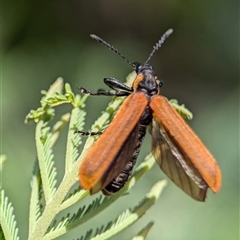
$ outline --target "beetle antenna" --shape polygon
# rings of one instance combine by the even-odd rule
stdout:
[[[172,34],[173,30],[174,29],[168,29],[162,36],[161,38],[156,44],[153,48],[153,49],[148,58],[146,62],[145,63],[145,64],[148,63],[154,54],[162,45],[168,37]]]
[[[119,50],[114,47],[99,37],[93,34],[91,34],[90,37],[94,39],[100,43],[104,45],[111,50],[117,54],[123,59],[130,65],[134,68],[135,68],[135,65],[132,63],[125,57],[119,52]]]

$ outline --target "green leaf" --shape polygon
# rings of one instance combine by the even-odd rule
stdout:
[[[71,113],[71,119],[70,121],[68,134],[67,141],[66,160],[65,163],[65,171],[67,171],[76,160],[79,155],[79,151],[78,150],[80,146],[82,143],[81,139],[81,135],[75,133],[75,130],[83,130],[86,113],[86,112],[79,108],[74,108]]]
[[[127,191],[131,189],[142,176],[152,168],[155,163],[155,161],[151,153],[145,159],[138,167],[125,186],[118,192],[109,197],[103,198],[101,194],[98,198],[93,199],[91,203],[87,206],[80,207],[77,212],[72,215],[68,214],[64,217],[62,219],[55,228],[56,223],[50,227],[51,230],[45,235],[44,239],[50,239],[55,238],[65,233],[76,227],[77,227],[93,218],[111,205]],[[78,193],[76,190],[75,194],[71,195],[68,199],[63,202],[61,206],[61,210],[66,208],[66,204],[68,206],[75,203],[85,197],[88,193],[87,191],[81,190]]]
[[[17,224],[15,218],[13,211],[12,203],[8,201],[8,197],[5,196],[5,193],[3,189],[1,192],[0,212],[1,233],[0,235],[4,236],[6,240],[19,240]]]
[[[29,233],[31,233],[36,226],[37,222],[37,221],[41,215],[41,207],[40,202],[41,196],[39,182],[38,177],[35,175],[34,175],[31,182],[31,186],[32,190],[30,200],[29,218]]]
[[[41,121],[37,124],[36,131],[36,136],[37,152],[42,181],[44,194],[46,202],[50,200],[52,197],[56,190],[55,186],[56,184],[56,170],[54,166],[52,146],[52,132],[51,134],[50,129],[47,125],[47,124],[42,121]]]
[[[177,100],[176,99],[173,99],[169,100],[170,103],[181,116],[189,120],[191,120],[193,118],[193,114],[190,112],[191,111],[187,109],[184,104],[180,105],[179,105]]]
[[[138,220],[156,201],[159,197],[163,189],[166,185],[166,181],[164,180],[156,183],[146,195],[140,202],[139,204],[132,209],[128,209],[123,212],[123,213],[119,215],[115,221],[107,223],[106,225],[99,228],[96,231],[93,238],[90,239],[93,240],[104,240],[109,239],[122,231],[130,226]]]
[[[131,239],[134,240],[142,240],[146,239],[147,236],[154,223],[155,222],[149,222],[136,236]]]

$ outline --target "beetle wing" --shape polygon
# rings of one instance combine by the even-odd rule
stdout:
[[[196,135],[182,118],[170,104],[169,104],[167,99],[159,95],[156,95],[151,98],[150,107],[153,112],[153,116],[156,120],[163,128],[155,126],[155,128],[162,130],[162,132],[157,135],[161,136],[165,141],[169,140],[168,147],[179,163],[188,176],[200,187],[200,183],[203,179],[205,182],[215,193],[219,191],[221,186],[221,171],[214,158]],[[181,154],[183,158],[177,156],[174,151],[176,151]],[[183,162],[189,167],[185,170]],[[155,131],[153,126],[152,133],[156,135]],[[182,159],[185,160],[181,163],[178,159]],[[200,176],[201,178],[200,182],[197,180]],[[165,134],[163,131],[164,128]],[[155,124],[153,120],[153,124]]]
[[[138,140],[139,124],[137,124],[124,143],[120,149],[119,147],[118,153],[109,168],[105,173],[101,180],[101,189],[103,188],[103,193],[106,195],[111,195],[112,193],[106,190],[105,187],[109,185],[111,181],[118,177],[121,172],[122,172],[129,162],[135,150]],[[94,190],[96,189],[92,189],[91,193],[96,191]],[[101,190],[97,188],[97,185],[96,187],[97,191]],[[126,183],[127,179],[125,179]]]
[[[152,151],[155,158],[159,166],[166,175],[179,187],[186,193],[193,198],[199,201],[205,201],[206,193],[208,186],[204,180],[196,169],[193,165],[188,157],[183,154],[172,140],[163,127],[154,119],[153,119],[151,127],[152,143]]]
[[[122,105],[109,126],[100,137],[93,145],[84,158],[80,167],[79,176],[80,185],[85,189],[90,190],[91,194],[98,192],[103,188],[114,178],[121,172],[128,162],[134,151],[137,143],[138,131],[138,122],[148,102],[144,93],[138,92],[128,96]]]

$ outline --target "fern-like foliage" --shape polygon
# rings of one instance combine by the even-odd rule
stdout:
[[[143,162],[138,167],[125,186],[117,193],[109,197],[104,197],[100,195],[95,198],[89,198],[89,203],[86,205],[81,205],[81,200],[88,196],[89,192],[81,189],[79,185],[75,185],[78,177],[78,170],[81,162],[85,154],[97,137],[88,137],[82,149],[84,150],[79,154],[79,150],[82,143],[81,134],[74,134],[75,130],[83,130],[86,113],[84,109],[87,95],[80,96],[73,93],[69,84],[64,85],[63,81],[60,77],[56,82],[51,85],[48,91],[42,91],[43,96],[41,100],[41,105],[38,109],[30,111],[26,118],[25,122],[36,121],[36,132],[35,136],[37,151],[36,162],[33,171],[31,183],[31,193],[29,211],[29,233],[28,240],[41,240],[54,239],[67,233],[77,227],[90,220],[103,211],[116,201],[133,187],[144,174],[154,165],[155,161],[151,154],[147,156]],[[103,224],[103,225],[95,230],[91,229],[85,232],[79,239],[83,240],[92,239],[108,239],[124,230],[134,223],[154,204],[165,185],[164,181],[156,184],[137,206],[127,209],[115,219]],[[18,239],[15,219],[11,205],[2,190],[1,201],[1,220],[2,232],[0,232],[0,236],[4,234],[5,239]],[[57,142],[63,128],[68,127],[68,133],[66,143],[65,168],[64,174],[59,182],[57,182],[57,171],[54,160],[54,152],[53,147]],[[103,131],[111,121],[124,99],[123,97],[113,98],[105,110],[92,126],[91,131]],[[63,104],[68,104],[72,106],[72,110],[64,114],[50,126],[49,122],[54,121],[55,113],[55,107]],[[183,105],[179,106],[176,101],[171,101],[173,107],[177,109],[180,114],[185,117],[190,118],[190,113]],[[153,223],[148,223],[133,239],[145,238]],[[80,205],[76,212],[72,213],[69,208],[77,203]],[[130,74],[128,78],[129,83],[134,78],[134,74]],[[64,217],[58,218],[59,212]]]
[[[0,208],[0,220],[1,226],[0,233],[1,239],[12,240],[19,240],[18,234],[18,230],[16,222],[14,213],[13,212],[13,207],[11,202],[9,202],[8,197],[5,196],[5,194],[4,190],[1,191]]]
[[[179,105],[177,100],[176,99],[172,99],[168,101],[171,103],[171,104],[180,115],[185,118],[189,120],[191,120],[193,118],[193,114],[190,112],[191,111],[187,109],[184,104],[180,105]]]
[[[159,197],[162,191],[166,184],[165,180],[156,183],[152,188],[140,202],[139,204],[132,209],[127,209],[122,213],[113,221],[108,222],[107,224],[103,225],[95,230],[95,233],[91,236],[90,240],[100,240],[109,239],[134,223],[152,206]],[[79,238],[81,239],[85,239],[86,235]],[[93,232],[91,229],[88,233],[87,231],[87,236],[89,236],[89,232]]]
[[[41,176],[45,198],[46,202],[47,201],[52,197],[56,190],[55,186],[56,182],[56,169],[54,166],[53,156],[52,145],[52,135],[50,127],[47,126],[47,123],[45,123],[41,120],[37,125],[36,130],[36,142],[38,159]]]
[[[134,240],[142,240],[146,239],[147,236],[150,230],[154,224],[154,222],[149,222],[146,226],[137,233],[137,235],[136,235],[131,239]]]
[[[31,188],[32,190],[30,200],[29,219],[29,234],[34,229],[39,218],[42,214],[43,207],[41,203],[41,202],[43,199],[43,193],[42,180],[38,163],[38,161],[36,161],[34,166],[32,179],[31,184]]]

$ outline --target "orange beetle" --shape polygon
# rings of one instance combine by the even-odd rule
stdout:
[[[148,126],[152,137],[152,152],[158,165],[167,176],[179,187],[192,198],[199,201],[204,201],[208,187],[215,193],[219,192],[221,185],[221,172],[217,163],[214,158],[201,141],[179,114],[171,105],[166,98],[160,95],[160,88],[162,83],[155,74],[152,66],[148,64],[155,51],[159,49],[167,37],[172,33],[172,29],[169,29],[154,47],[145,64],[136,63],[132,63],[125,58],[118,50],[95,35],[91,35],[91,37],[109,48],[119,55],[135,69],[137,75],[133,83],[132,88],[113,78],[105,78],[104,81],[109,87],[115,90],[115,92],[104,92],[106,91],[92,92],[80,87],[82,92],[92,95],[119,96],[128,96],[125,100],[108,128],[104,131],[100,137],[93,145],[84,158],[79,171],[79,180],[82,188],[88,190],[93,194],[101,190],[106,195],[110,195],[120,190],[127,181],[132,171]],[[84,132],[77,131],[83,134]]]

